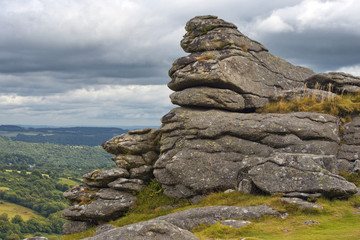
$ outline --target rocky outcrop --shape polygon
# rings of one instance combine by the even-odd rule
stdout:
[[[332,72],[328,73],[325,73],[317,74],[309,78],[305,81],[306,85],[311,88],[316,88],[325,90],[340,94],[345,93],[356,93],[360,92],[360,78],[352,75],[340,72]]]
[[[95,170],[83,175],[83,184],[75,187],[65,192],[64,196],[73,205],[65,209],[62,214],[63,218],[71,220],[63,226],[63,233],[68,234],[81,231],[100,222],[112,220],[124,215],[129,209],[133,208],[136,198],[132,193],[140,191],[146,181],[153,177],[152,170],[154,161],[158,158],[158,135],[157,131],[150,129],[133,130],[107,141],[102,145],[107,152],[117,155],[113,159],[118,168],[107,170]]]
[[[360,90],[360,78],[342,73],[316,74],[310,69],[293,65],[280,58],[271,55],[264,46],[240,33],[236,26],[214,16],[202,16],[191,19],[186,25],[186,34],[181,42],[182,48],[190,54],[175,61],[169,72],[171,79],[167,86],[174,91],[170,97],[172,102],[180,107],[174,108],[161,119],[162,125],[159,130],[147,129],[134,130],[111,139],[102,145],[107,152],[115,155],[112,159],[118,167],[110,170],[96,170],[83,175],[85,183],[63,193],[73,206],[64,210],[63,217],[72,221],[64,225],[64,232],[69,233],[121,216],[133,206],[136,198],[133,193],[140,190],[152,177],[161,183],[165,194],[178,198],[188,198],[196,202],[203,196],[214,191],[240,191],[250,193],[283,193],[286,202],[299,204],[306,208],[322,209],[302,200],[321,196],[345,198],[357,193],[357,187],[338,175],[338,171],[360,171],[360,138],[358,134],[360,125],[360,117],[344,125],[344,134],[339,129],[342,122],[336,117],[325,114],[302,112],[283,114],[258,114],[255,110],[272,101],[283,99],[289,100],[309,96],[318,100],[334,99],[338,93],[349,92],[354,93]],[[282,215],[268,206],[236,207],[215,206],[204,208],[198,208],[170,214],[149,221],[109,230],[105,228],[89,239],[198,239],[187,231],[201,224],[212,224],[223,221],[238,227],[245,223],[235,220],[256,218],[265,215]]]
[[[307,96],[311,96],[319,99],[334,98],[336,94],[323,89],[316,89],[311,80],[314,73],[306,68],[294,66],[282,59],[271,55],[265,47],[241,34],[234,25],[212,16],[204,16],[191,19],[186,26],[187,33],[181,43],[184,50],[191,54],[175,61],[168,74],[172,79],[167,86],[175,91],[170,97],[173,103],[182,106],[172,110],[162,118],[160,156],[154,166],[154,175],[162,184],[165,194],[179,198],[189,198],[218,190],[235,189],[246,192],[289,193],[296,192],[306,194],[320,193],[332,197],[345,197],[355,193],[355,186],[338,175],[337,161],[336,157],[340,146],[339,120],[335,117],[326,114],[306,113],[278,114],[261,114],[249,113],[271,101],[281,98],[290,99]],[[310,88],[304,88],[306,82]]]
[[[225,206],[203,207],[190,209],[170,214],[153,219],[149,221],[137,223],[114,229],[87,239],[89,240],[118,239],[137,239],[142,240],[146,239],[150,240],[161,239],[198,239],[193,234],[188,231],[201,224],[211,225],[224,220],[247,219],[253,219],[268,215],[282,216],[282,214],[268,206],[264,205],[258,206],[243,207]]]
[[[310,69],[294,66],[280,58],[271,55],[265,47],[240,33],[234,25],[226,22],[214,16],[205,16],[191,19],[186,25],[187,32],[180,44],[185,51],[191,53],[190,55],[176,60],[169,72],[172,81],[168,85],[170,89],[176,91],[171,97],[172,103],[182,106],[207,107],[238,111],[262,107],[273,97],[279,95],[285,90],[291,90],[297,88],[302,88],[305,80],[314,74]]]
[[[185,108],[176,108],[162,118],[163,126],[158,130],[162,133],[161,142],[161,155],[155,165],[154,175],[163,185],[165,193],[174,197],[187,198],[217,190],[224,190],[232,188],[252,193],[256,188],[269,193],[288,192],[303,192],[310,193],[319,192],[334,196],[338,196],[351,194],[355,187],[337,175],[337,164],[335,156],[338,150],[340,140],[337,122],[337,118],[329,115],[312,113],[270,114],[249,114],[229,112],[218,110],[204,110]],[[349,188],[343,192],[345,182]],[[275,172],[283,172],[277,176]],[[294,180],[297,176],[302,178]]]
[[[355,116],[352,121],[344,125],[344,133],[342,139],[342,144],[339,151],[338,156],[337,156],[339,160],[338,165],[340,171],[353,172],[360,172],[360,116]]]

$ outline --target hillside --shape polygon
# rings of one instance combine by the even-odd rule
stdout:
[[[27,166],[31,165],[37,169],[50,170],[60,174],[68,172],[71,172],[71,174],[79,177],[84,173],[96,168],[103,169],[110,168],[114,166],[113,162],[109,158],[112,156],[104,151],[101,146],[95,146],[93,147],[84,145],[82,146],[62,145],[47,143],[30,143],[19,141],[14,141],[9,138],[4,137],[0,137],[0,165],[5,165],[9,166],[14,164]]]

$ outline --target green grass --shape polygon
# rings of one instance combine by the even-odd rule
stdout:
[[[24,219],[22,220],[26,221],[32,217],[41,217],[40,215],[36,214],[36,212],[28,208],[12,203],[7,202],[3,200],[1,200],[2,204],[0,204],[0,214],[7,213],[10,219],[14,217],[15,215],[19,215]]]
[[[60,181],[57,182],[61,184],[66,184],[70,186],[68,187],[73,187],[80,184],[78,183],[80,182],[77,182],[67,178],[59,178]]]
[[[359,197],[354,197],[348,201],[320,199],[318,202],[325,208],[322,212],[314,211],[289,210],[289,215],[285,220],[278,217],[266,216],[255,220],[251,220],[252,224],[240,229],[236,229],[220,225],[219,223],[209,226],[203,225],[193,229],[194,234],[199,238],[203,240],[218,239],[252,239],[277,240],[281,239],[288,240],[316,240],[359,239],[360,233],[360,211],[354,208],[352,202]],[[321,223],[320,224],[304,225],[305,220],[313,220]]]
[[[192,204],[186,200],[180,200],[169,197],[163,194],[159,184],[154,180],[138,194],[135,208],[131,210],[123,217],[109,223],[118,227],[150,219],[171,213],[197,207],[225,205],[230,206],[247,206],[265,204],[269,205],[279,211],[288,212],[289,216],[285,219],[273,216],[266,216],[258,219],[252,220],[252,224],[240,229],[223,226],[218,223],[210,226],[204,225],[200,225],[191,231],[198,237],[203,240],[228,239],[240,239],[244,238],[247,240],[253,239],[276,240],[280,239],[293,240],[309,240],[356,239],[360,234],[360,210],[356,209],[360,204],[360,197],[355,196],[347,200],[331,200],[323,198],[318,199],[317,202],[324,207],[324,211],[314,210],[303,210],[291,204],[282,203],[280,199],[282,195],[253,195],[239,192],[225,193],[213,193],[206,197],[196,204]],[[63,240],[81,239],[92,236],[97,229],[94,227],[80,233],[64,236]],[[301,224],[307,220],[313,220],[321,223],[319,224],[307,225]]]
[[[6,191],[11,189],[7,187],[0,187],[0,191]]]

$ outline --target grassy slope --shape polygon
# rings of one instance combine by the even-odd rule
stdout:
[[[40,215],[36,214],[36,212],[28,208],[12,203],[7,202],[3,200],[1,200],[2,204],[0,204],[0,214],[6,213],[10,219],[14,217],[15,215],[19,215],[24,219],[22,220],[26,221],[32,217],[38,217],[42,218]]]
[[[306,211],[300,210],[295,206],[281,203],[280,200],[281,195],[265,196],[256,196],[239,192],[227,193],[215,193],[210,195],[205,198],[198,204],[192,205],[186,200],[178,200],[165,196],[159,189],[155,183],[152,183],[139,194],[136,207],[123,217],[109,223],[118,227],[146,220],[170,213],[196,207],[221,205],[236,206],[244,206],[266,204],[280,211],[285,211],[290,214],[285,220],[278,217],[265,217],[255,220],[251,220],[253,223],[241,229],[236,229],[220,225],[219,223],[209,226],[202,225],[192,230],[195,235],[202,240],[223,239],[255,239],[276,240],[280,239],[293,240],[306,240],[315,239],[319,240],[344,239],[357,239],[360,235],[360,210],[355,207],[360,206],[360,197],[355,196],[347,200],[330,200],[321,198],[317,202],[324,207],[324,211]],[[62,240],[79,239],[92,236],[96,230],[94,227],[86,231],[66,236]],[[313,220],[321,223],[319,224],[307,225],[301,224],[307,220]]]

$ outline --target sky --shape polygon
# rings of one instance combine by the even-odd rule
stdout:
[[[180,42],[185,32],[184,28],[187,21],[196,16],[209,14],[217,16],[238,26],[239,31],[266,46],[272,54],[280,57],[294,64],[309,67],[316,72],[341,71],[360,76],[360,1],[356,0],[206,0],[17,0],[0,0],[0,124],[63,126],[111,126],[115,127],[138,126],[159,126],[161,117],[174,107],[169,100],[170,91],[166,85],[170,80],[167,73],[172,64],[177,58],[188,55],[180,48]]]

